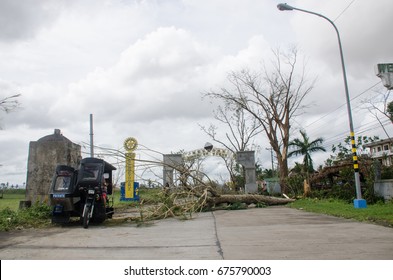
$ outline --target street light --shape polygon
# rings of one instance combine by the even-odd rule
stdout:
[[[277,8],[281,11],[290,11],[295,10],[307,13],[321,17],[328,21],[334,28],[337,34],[338,41],[341,60],[345,91],[350,129],[350,135],[352,148],[353,158],[354,171],[356,191],[356,199],[354,200],[354,204],[355,208],[366,208],[366,200],[362,199],[360,183],[359,171],[358,160],[356,150],[355,137],[353,125],[351,109],[349,93],[345,67],[343,54],[341,41],[340,37],[339,32],[334,22],[325,16],[314,12],[302,9],[297,8],[289,5],[285,3],[285,4],[282,3],[277,5]]]

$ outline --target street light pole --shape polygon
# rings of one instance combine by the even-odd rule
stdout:
[[[366,208],[366,200],[362,199],[360,183],[359,168],[357,155],[356,150],[355,137],[352,116],[352,112],[350,102],[349,92],[345,66],[341,41],[339,32],[334,22],[325,16],[314,12],[302,9],[296,8],[285,3],[285,4],[282,3],[277,5],[277,8],[281,11],[290,11],[295,10],[310,14],[315,15],[324,19],[328,21],[334,28],[336,32],[338,40],[340,54],[342,67],[343,76],[346,98],[348,114],[349,122],[351,143],[352,147],[353,161],[354,172],[356,191],[356,199],[354,200],[354,204],[355,208]]]
[[[273,155],[273,151],[272,147],[268,148],[264,148],[267,150],[270,150],[271,158],[271,165],[272,175],[274,178],[274,166]]]

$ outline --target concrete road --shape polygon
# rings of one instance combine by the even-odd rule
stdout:
[[[29,230],[0,233],[0,260],[67,260],[100,259],[129,260],[133,259],[146,260],[183,260],[187,259],[204,260],[237,259],[254,259],[283,260],[287,259],[314,260],[328,259],[337,260],[345,259],[368,260],[393,260],[393,229],[381,226],[306,212],[284,207],[270,207],[231,211],[221,211],[201,213],[191,220],[181,221],[174,219],[161,220],[139,227],[132,223],[113,226],[101,225],[97,226],[91,225],[87,230],[78,225],[37,230]]]

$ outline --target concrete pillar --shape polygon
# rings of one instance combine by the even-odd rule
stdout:
[[[241,152],[237,152],[236,157],[237,162],[242,165],[245,169],[245,193],[257,193],[258,191],[256,180],[255,158],[255,151],[239,151]]]
[[[165,154],[167,155],[163,155],[163,186],[166,187],[173,187],[174,183],[174,179],[173,172],[174,174],[174,169],[179,169],[182,167],[183,163],[183,159],[181,154]]]
[[[74,143],[62,135],[60,129],[55,129],[54,134],[48,135],[41,138],[37,141],[31,141],[29,147],[29,151],[27,168],[26,191],[26,201],[30,201],[34,204],[36,202],[45,202],[49,203],[49,191],[54,173],[57,165],[60,164],[66,165],[77,168],[81,158],[81,146]]]

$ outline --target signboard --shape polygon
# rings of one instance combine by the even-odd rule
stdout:
[[[134,188],[135,174],[134,169],[135,171],[135,164],[134,166],[135,158],[135,153],[130,152],[126,152],[126,161],[125,180],[125,198],[134,198]]]
[[[381,78],[383,84],[386,88],[390,90],[393,89],[393,63],[386,63],[384,64],[377,64],[375,68],[376,74],[379,78]]]
[[[376,68],[377,72],[377,75],[381,73],[393,73],[393,63],[390,63],[386,64],[377,64]]]
[[[126,163],[125,170],[125,199],[134,199],[135,167],[135,153],[133,152],[137,147],[138,144],[136,139],[132,137],[128,137],[124,142],[124,147],[126,150],[125,156],[126,160],[125,165]]]

